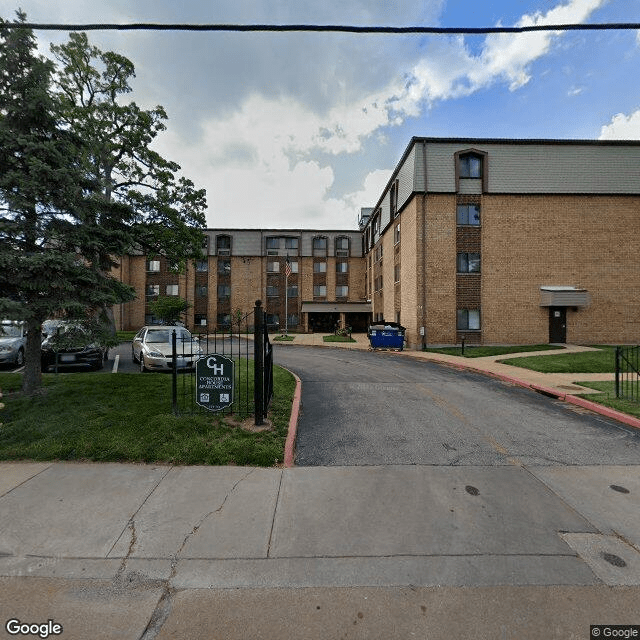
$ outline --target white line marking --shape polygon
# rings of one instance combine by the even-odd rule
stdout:
[[[112,369],[112,373],[117,373],[119,362],[120,356],[119,354],[115,356],[114,361],[113,367]]]

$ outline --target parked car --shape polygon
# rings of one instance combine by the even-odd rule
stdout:
[[[108,348],[103,345],[97,343],[81,324],[63,320],[46,320],[42,326],[41,363],[43,373],[55,367],[59,369],[74,368],[101,369],[108,356]]]
[[[23,322],[4,320],[0,323],[0,364],[13,364],[19,367],[24,364],[26,345],[26,324]]]
[[[142,372],[151,370],[162,371],[172,370],[172,332],[176,330],[177,367],[182,369],[195,367],[195,361],[203,352],[196,337],[183,327],[179,326],[170,326],[152,325],[141,328],[133,339],[132,346],[132,359],[134,363],[138,363]]]

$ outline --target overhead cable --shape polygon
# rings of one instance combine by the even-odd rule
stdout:
[[[76,24],[3,22],[0,27],[12,29],[23,28],[35,30],[60,31],[93,31],[100,30],[133,31],[139,30],[158,31],[232,32],[323,32],[369,34],[413,34],[436,35],[475,35],[498,34],[517,34],[533,32],[635,30],[640,30],[640,23],[612,23],[556,24],[550,25],[542,24],[518,26],[472,27],[395,26],[316,25],[300,24],[206,24],[144,23],[106,23]]]

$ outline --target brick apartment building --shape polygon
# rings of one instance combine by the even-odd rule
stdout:
[[[290,331],[330,331],[339,323],[363,331],[370,320],[398,321],[406,328],[408,346],[461,343],[518,344],[553,342],[592,343],[637,343],[640,339],[640,141],[590,141],[412,138],[375,207],[362,210],[357,231],[209,229],[205,232],[207,258],[182,274],[173,273],[163,258],[149,261],[143,256],[124,256],[117,276],[137,288],[138,299],[115,310],[118,327],[134,330],[153,320],[145,304],[156,295],[178,295],[192,303],[186,325],[210,329],[227,326],[233,310],[250,311],[256,298],[264,301],[270,323],[285,327],[285,262],[288,255],[292,272],[288,279],[287,322]]]
[[[246,314],[253,310],[255,301],[261,299],[267,314],[267,321],[272,327],[299,332],[321,331],[332,332],[336,326],[352,326],[354,330],[365,331],[370,317],[370,304],[366,302],[362,234],[357,231],[209,229],[204,232],[206,259],[189,265],[185,273],[176,273],[163,257],[149,259],[144,256],[129,255],[123,258],[116,276],[136,288],[139,297],[134,301],[120,306],[115,311],[117,326],[127,329],[135,329],[156,321],[149,311],[147,303],[161,295],[177,295],[191,304],[186,321],[187,326],[199,330],[226,329],[236,311]],[[286,275],[287,259],[291,273]]]
[[[407,148],[384,191],[363,225],[367,296],[371,298],[373,317],[399,321],[406,327],[409,346],[466,342],[489,344],[531,344],[549,342],[596,343],[637,343],[640,339],[640,142],[413,138]]]

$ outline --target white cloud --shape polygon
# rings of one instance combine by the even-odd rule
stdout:
[[[182,50],[158,46],[157,34],[95,34],[95,40],[116,41],[136,64],[135,99],[143,104],[164,103],[172,119],[157,145],[158,151],[180,163],[193,181],[208,190],[209,226],[278,226],[334,228],[354,225],[361,206],[373,206],[389,176],[389,171],[372,171],[363,183],[341,197],[330,196],[335,176],[330,161],[331,155],[356,154],[371,136],[383,136],[407,119],[419,117],[430,103],[464,97],[497,83],[505,83],[513,91],[529,83],[532,63],[549,52],[556,36],[551,33],[488,36],[479,54],[473,55],[462,37],[424,39],[425,49],[417,49],[415,38],[357,38],[335,35],[319,37],[296,34],[271,36],[205,35],[181,39]],[[332,22],[327,18],[338,13],[348,22],[367,24],[401,23],[393,4],[385,0],[328,0],[323,4],[322,3],[254,2],[255,16],[292,23],[311,7],[312,14],[304,16],[307,22]],[[571,0],[546,12],[522,16],[518,25],[582,22],[608,0]],[[133,5],[125,0],[110,0],[102,6],[101,20],[144,20],[169,6],[145,0]],[[238,21],[236,2],[221,2],[214,19],[208,2],[193,2],[182,21]],[[51,6],[57,6],[55,15],[68,20],[74,8],[89,6],[76,0],[56,5],[44,0],[24,0],[33,9],[30,19],[51,19]],[[413,0],[406,3],[406,15],[420,16],[425,23],[436,23],[444,1]],[[177,36],[165,35],[163,41],[178,42]],[[76,21],[87,19],[86,12],[78,14]]]
[[[600,134],[599,139],[603,140],[624,139],[640,140],[640,109],[639,109],[628,116],[620,113],[612,117],[610,124],[603,126]]]

